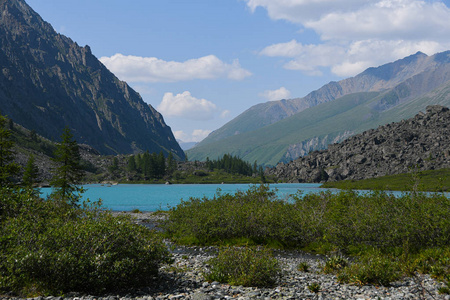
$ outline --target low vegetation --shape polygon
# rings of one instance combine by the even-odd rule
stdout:
[[[209,272],[205,274],[206,280],[245,286],[269,287],[275,285],[281,277],[281,266],[277,259],[273,257],[270,250],[246,247],[226,247],[221,249],[217,257],[212,259],[208,262],[211,266]]]
[[[155,233],[133,223],[131,219],[124,217],[113,217],[110,213],[100,210],[94,204],[76,208],[63,202],[52,199],[47,200],[31,197],[24,191],[12,196],[2,193],[2,197],[8,197],[13,213],[6,215],[2,223],[0,262],[0,291],[13,291],[19,295],[27,296],[46,295],[59,295],[74,291],[99,294],[148,285],[158,273],[159,266],[169,260],[169,253],[162,241]]]
[[[126,217],[113,217],[111,213],[100,209],[101,202],[88,203],[80,203],[82,190],[77,185],[81,172],[80,159],[77,146],[68,129],[64,131],[61,142],[56,149],[53,179],[54,193],[47,199],[40,198],[38,192],[31,186],[35,172],[26,172],[28,178],[22,187],[13,184],[12,177],[18,173],[18,167],[13,161],[11,134],[6,125],[6,118],[0,116],[0,288],[0,293],[11,293],[24,297],[31,297],[39,295],[61,295],[72,291],[99,294],[137,287],[147,286],[156,277],[160,265],[170,261],[170,255],[160,236],[154,232],[133,223],[131,219]],[[32,159],[30,159],[30,170],[34,169]]]
[[[352,180],[348,180],[333,182],[327,182],[322,185],[323,188],[353,189],[362,190],[380,190],[403,191],[407,191],[416,190],[421,191],[446,192],[450,191],[450,169],[440,169],[438,170],[432,170],[416,172],[413,172],[405,174],[392,175],[375,178],[360,180],[356,181]]]
[[[325,192],[318,194],[294,195],[288,200],[277,199],[273,191],[267,186],[261,185],[233,194],[218,194],[213,198],[192,198],[183,202],[169,212],[169,218],[164,227],[168,236],[178,243],[206,245],[264,245],[272,247],[282,247],[301,248],[310,252],[325,253],[338,252],[353,258],[351,264],[342,256],[333,257],[324,265],[324,272],[337,274],[341,281],[362,284],[368,283],[385,285],[405,275],[410,275],[417,271],[430,274],[442,280],[450,274],[448,264],[450,255],[450,201],[445,195],[410,192],[398,197],[384,191],[376,191],[363,194],[351,191],[344,191],[337,193]]]

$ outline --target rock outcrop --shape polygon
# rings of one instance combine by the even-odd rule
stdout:
[[[90,145],[103,154],[131,153],[143,151],[173,153],[178,159],[184,159],[185,155],[176,141],[170,128],[165,123],[162,116],[155,109],[144,102],[139,94],[109,71],[92,53],[89,46],[81,47],[69,38],[58,33],[22,0],[0,0],[0,109],[2,114],[6,115],[17,123],[49,139],[58,141],[65,125],[70,127],[77,142]]]
[[[335,181],[349,179],[357,180],[395,174],[406,173],[412,169],[429,170],[444,168],[450,168],[450,110],[446,107],[435,105],[428,106],[425,113],[420,113],[410,119],[395,123],[388,124],[362,133],[349,138],[341,143],[329,145],[327,150],[313,152],[303,157],[286,164],[280,163],[276,167],[265,170],[266,175],[273,175],[282,181],[293,182],[312,182]]]

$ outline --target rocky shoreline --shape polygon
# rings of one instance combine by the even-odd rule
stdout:
[[[203,274],[208,271],[208,260],[213,258],[218,249],[214,247],[194,247],[176,246],[167,242],[173,254],[174,262],[170,265],[163,266],[160,270],[160,275],[151,286],[139,290],[129,291],[123,293],[99,297],[74,293],[61,297],[43,297],[31,298],[35,300],[120,300],[132,299],[141,300],[186,299],[199,300],[222,299],[342,299],[383,299],[387,300],[414,299],[439,299],[450,300],[450,295],[443,295],[438,293],[438,288],[444,284],[433,279],[428,275],[417,274],[414,278],[406,278],[387,287],[379,286],[360,286],[338,283],[335,275],[328,275],[320,273],[320,266],[324,261],[324,257],[309,254],[297,251],[275,251],[274,256],[281,262],[283,269],[283,277],[275,288],[244,287],[205,281]],[[136,222],[153,229],[164,216],[150,213],[134,214],[126,213],[136,217]],[[309,272],[298,271],[298,265],[303,262],[309,264]],[[320,290],[316,293],[310,291],[309,286],[313,283],[320,284]],[[19,300],[19,298],[0,296],[0,300]]]

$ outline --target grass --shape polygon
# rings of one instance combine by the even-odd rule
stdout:
[[[394,175],[380,177],[355,181],[353,180],[347,180],[335,182],[326,182],[320,187],[327,188],[350,189],[365,190],[380,190],[403,191],[409,191],[415,189],[421,191],[431,191],[438,192],[442,191],[446,192],[450,191],[450,169],[441,169],[437,170],[433,170]]]

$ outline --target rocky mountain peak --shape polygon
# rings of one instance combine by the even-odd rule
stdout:
[[[92,146],[103,154],[131,153],[143,151],[171,153],[184,160],[184,153],[176,141],[171,130],[164,122],[163,118],[155,109],[144,102],[137,92],[116,77],[93,55],[89,46],[81,47],[67,37],[58,33],[22,0],[0,0],[1,17],[0,22],[0,110],[18,123],[29,129],[33,129],[42,136],[54,140],[58,140],[63,128],[69,126],[78,142]]]

